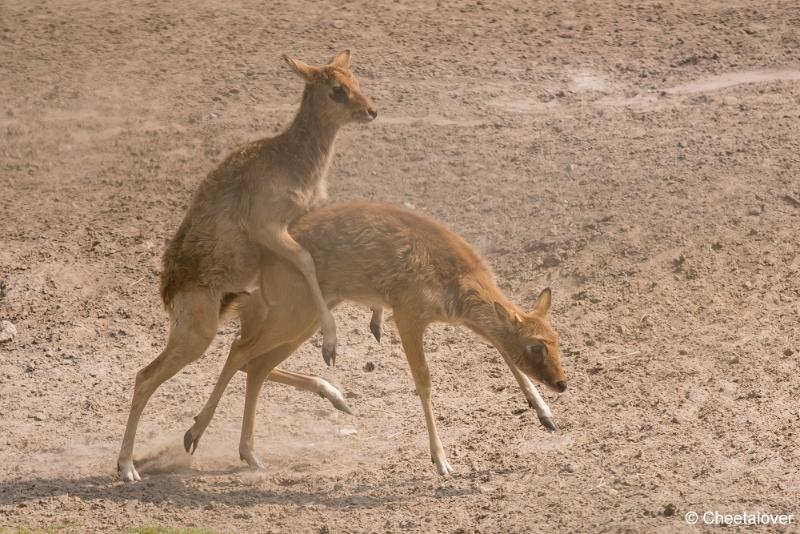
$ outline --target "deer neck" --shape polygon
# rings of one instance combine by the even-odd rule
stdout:
[[[510,335],[509,325],[499,317],[495,308],[495,302],[503,305],[511,314],[519,313],[518,308],[494,285],[480,284],[465,290],[462,295],[459,317],[460,322],[488,341],[499,350],[503,350],[505,344],[505,338]]]
[[[306,86],[298,113],[284,135],[286,153],[294,156],[293,166],[296,170],[296,179],[307,184],[320,182],[324,180],[333,150],[334,141],[339,128],[338,124],[327,117],[309,86]]]

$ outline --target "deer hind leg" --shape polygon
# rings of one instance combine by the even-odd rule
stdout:
[[[319,377],[296,373],[276,368],[267,376],[266,380],[285,384],[301,390],[316,393],[330,402],[335,408],[348,414],[352,413],[341,392],[327,381]],[[242,330],[246,336],[251,332],[259,332],[269,315],[269,309],[266,303],[267,297],[263,298],[259,296],[252,296],[240,304],[238,311],[242,324]],[[285,287],[285,272],[279,267],[270,270],[268,274],[278,278]],[[293,292],[292,297],[296,302],[299,298],[297,292]],[[266,284],[274,283],[269,276]],[[247,372],[247,365],[239,370]],[[311,303],[306,306],[313,306]]]
[[[194,292],[177,295],[174,300],[167,346],[158,357],[136,374],[133,398],[118,460],[118,468],[124,481],[128,482],[141,479],[133,464],[133,448],[138,424],[142,413],[149,399],[159,386],[187,365],[201,357],[215,336],[218,323],[219,299],[207,293]]]
[[[426,325],[403,314],[395,313],[394,319],[397,326],[418,394],[422,403],[429,439],[431,458],[440,475],[448,476],[453,470],[446,458],[442,444],[437,432],[431,398],[431,384],[429,371],[423,348],[423,334]]]
[[[264,469],[263,464],[255,453],[253,436],[255,427],[256,409],[260,392],[265,379],[297,386],[301,384],[305,386],[311,384],[304,379],[314,380],[310,377],[276,369],[275,366],[292,354],[313,332],[313,327],[296,341],[284,344],[250,361],[247,366],[247,378],[245,402],[239,448],[240,459],[246,462],[252,469]],[[339,390],[334,390],[340,395]]]
[[[262,270],[261,287],[278,303],[271,308],[273,314],[268,320],[277,323],[276,331],[280,332],[279,328],[288,329],[297,334],[293,337],[284,335],[284,339],[293,339],[250,361],[246,367],[247,375],[246,396],[239,448],[240,458],[253,468],[262,469],[263,465],[254,452],[253,434],[255,426],[256,408],[261,388],[265,379],[290,385],[303,389],[317,392],[329,399],[337,408],[348,413],[352,413],[338,390],[322,379],[278,369],[274,367],[294,352],[301,343],[311,336],[317,326],[316,316],[313,303],[307,287],[296,287],[291,278],[298,276],[280,265],[275,265],[273,269]],[[242,332],[259,331],[265,325],[258,310],[246,309],[242,317]],[[339,300],[330,303],[333,308],[338,304]],[[300,321],[306,321],[305,326],[297,326]],[[281,321],[287,326],[281,327]]]
[[[317,279],[315,263],[311,255],[288,233],[288,229],[284,226],[271,225],[267,230],[259,235],[259,241],[268,248],[293,264],[303,276],[311,292],[311,296],[319,314],[321,327],[323,335],[323,345],[322,349],[324,361],[328,365],[335,364],[337,340],[336,325],[333,317],[324,298]]]
[[[372,333],[376,340],[380,343],[382,335],[382,328],[384,320],[384,309],[381,307],[371,307],[372,315],[369,326]]]
[[[552,418],[552,412],[537,389],[534,383],[504,354],[503,355],[505,360],[519,384],[529,404],[536,412],[540,422],[550,433],[559,430]]]
[[[291,353],[271,352],[275,349],[293,340],[299,339],[306,330],[311,329],[306,338],[314,331],[310,325],[315,325],[314,314],[295,309],[286,309],[286,307],[276,306],[270,308],[265,320],[260,329],[251,334],[252,322],[248,317],[242,317],[242,337],[234,342],[219,377],[209,398],[200,412],[195,418],[195,422],[184,436],[184,446],[187,451],[193,454],[202,435],[213,417],[216,408],[231,378],[253,359],[264,353],[270,353],[275,360],[270,367],[272,369]],[[282,355],[279,360],[276,355]]]

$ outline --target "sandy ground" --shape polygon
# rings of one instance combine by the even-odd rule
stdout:
[[[683,522],[687,511],[794,513],[791,526],[731,527],[728,531],[800,532],[800,330],[800,8],[796,2],[436,2],[225,2],[5,1],[0,8],[0,318],[14,323],[18,335],[0,346],[0,525],[10,530],[47,527],[54,531],[113,531],[152,525],[231,532],[666,532],[715,530]],[[346,47],[352,48],[354,69],[381,112],[377,122],[342,130],[330,175],[331,200],[372,199],[405,204],[443,221],[479,247],[514,300],[527,308],[544,285],[554,288],[553,324],[560,333],[570,388],[565,394],[545,393],[561,431],[545,433],[495,350],[466,331],[442,325],[432,328],[426,340],[441,435],[456,475],[441,480],[430,463],[422,413],[392,323],[379,346],[368,333],[368,310],[346,306],[337,311],[341,345],[337,369],[326,369],[313,342],[286,362],[285,368],[322,375],[345,391],[356,417],[339,414],[318,397],[273,384],[264,389],[256,445],[267,464],[266,472],[249,472],[236,453],[245,380],[236,376],[193,459],[182,453],[181,439],[212,387],[238,326],[228,323],[206,356],[159,389],[144,414],[136,451],[144,481],[124,486],[114,474],[135,372],[158,354],[165,338],[165,316],[158,299],[160,256],[200,179],[235,145],[278,131],[290,121],[303,87],[278,57],[284,51],[317,63]]]

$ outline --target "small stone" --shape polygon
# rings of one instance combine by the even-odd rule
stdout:
[[[577,469],[576,465],[572,463],[568,463],[563,467],[562,471],[564,472],[571,473],[575,473]]]
[[[674,504],[670,503],[669,503],[664,506],[662,513],[663,517],[670,517],[674,515],[676,511],[676,508]]]
[[[373,362],[369,361],[363,366],[363,370],[366,372],[371,372],[375,370],[375,365]]]
[[[0,343],[9,341],[13,340],[17,333],[16,327],[9,321],[4,320],[0,322]]]
[[[336,19],[331,22],[331,26],[337,29],[343,29],[346,25],[344,21],[340,19]]]
[[[785,356],[791,356],[794,354],[794,350],[790,348],[788,348],[784,350],[783,353]]]
[[[36,421],[44,421],[47,419],[46,418],[45,414],[41,413],[36,413],[31,416],[32,419]]]

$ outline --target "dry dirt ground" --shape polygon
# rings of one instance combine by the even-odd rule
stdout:
[[[0,316],[16,325],[17,337],[0,345],[0,530],[113,531],[153,526],[232,532],[666,532],[714,530],[684,523],[687,511],[794,513],[791,526],[733,527],[724,531],[798,531],[800,519],[800,248],[800,8],[796,2],[422,2],[151,2],[4,1],[0,9]],[[136,445],[143,482],[124,486],[114,474],[135,373],[163,348],[166,320],[157,295],[160,256],[199,181],[232,147],[285,127],[298,103],[302,84],[278,58],[283,51],[320,63],[345,46],[353,49],[354,69],[381,112],[376,122],[342,130],[330,175],[331,202],[365,198],[407,204],[450,225],[484,252],[504,290],[527,308],[544,285],[554,288],[553,326],[560,332],[570,387],[564,394],[545,393],[561,431],[545,433],[495,350],[465,330],[437,325],[426,337],[440,431],[456,475],[441,480],[430,463],[422,412],[392,323],[379,346],[368,333],[368,311],[350,306],[337,310],[341,347],[337,369],[324,368],[318,346],[309,343],[284,364],[286,368],[322,375],[345,391],[356,417],[336,413],[323,399],[276,384],[264,388],[256,445],[268,465],[265,472],[249,472],[236,454],[245,380],[236,376],[194,457],[183,454],[180,440],[209,393],[238,326],[227,324],[205,357],[163,386],[146,409]]]

